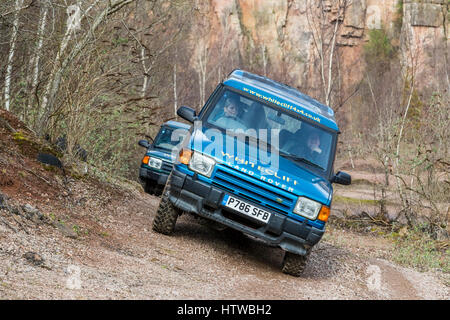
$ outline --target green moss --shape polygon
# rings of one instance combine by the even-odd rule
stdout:
[[[81,228],[77,225],[73,225],[73,226],[72,228],[74,232],[78,235],[80,235],[81,231]]]
[[[366,185],[373,186],[377,185],[377,184],[371,181],[364,179],[352,179],[352,185]]]
[[[395,245],[393,256],[394,261],[402,265],[415,268],[422,271],[428,271],[432,269],[439,269],[446,273],[450,273],[450,249],[440,247],[441,242],[431,239],[427,234],[420,231],[419,228],[415,228],[404,233],[404,235],[394,234],[391,235],[394,241]]]
[[[362,204],[377,205],[381,202],[379,200],[371,199],[361,199],[348,197],[337,195],[336,194],[333,198],[333,202],[343,203],[348,204]]]
[[[127,39],[129,38],[125,38],[119,37],[117,38],[112,40],[113,47],[114,45],[115,47],[123,44],[127,44],[129,40]]]
[[[12,132],[12,137],[15,142],[16,143],[20,146],[22,147],[22,153],[26,150],[31,150],[29,148],[35,152],[41,152],[50,154],[60,158],[64,155],[56,151],[52,148],[46,145],[39,141],[39,139],[34,137],[31,137],[26,133],[20,130],[17,131],[13,133]],[[23,148],[23,147],[27,147],[27,148]]]
[[[56,167],[46,164],[43,164],[42,162],[42,166],[46,171],[53,172],[56,170]]]
[[[19,130],[20,131],[17,131],[13,133],[12,134],[13,140],[20,143],[21,142],[25,141],[29,141],[28,137],[25,136],[23,132]]]
[[[22,171],[18,171],[18,174],[22,177],[26,177],[28,174],[26,172]]]
[[[70,175],[71,177],[77,180],[82,180],[85,176],[86,175],[82,175],[72,171],[71,170]]]

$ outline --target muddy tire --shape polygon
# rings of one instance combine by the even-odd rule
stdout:
[[[285,256],[284,256],[282,268],[282,272],[293,276],[300,277],[303,272],[305,268],[306,264],[309,255],[309,251],[306,255],[300,255],[289,252],[285,252]]]
[[[157,232],[162,234],[169,235],[173,233],[177,219],[181,211],[173,205],[170,201],[168,197],[170,186],[167,184],[162,194],[162,197],[154,219],[152,229]]]

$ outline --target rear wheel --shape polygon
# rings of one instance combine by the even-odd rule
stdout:
[[[163,191],[161,200],[154,219],[152,229],[157,232],[162,234],[169,235],[173,233],[177,219],[181,212],[181,210],[175,207],[170,201],[168,196],[169,194],[170,186],[168,182]]]
[[[300,255],[289,252],[285,252],[285,256],[284,256],[282,268],[282,272],[293,276],[299,277],[303,272],[305,268],[306,264],[310,252],[309,249],[306,255]]]

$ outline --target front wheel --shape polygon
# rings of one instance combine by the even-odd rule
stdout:
[[[305,268],[306,264],[309,254],[309,249],[307,255],[300,255],[289,252],[285,252],[285,256],[284,256],[282,268],[282,272],[293,276],[299,277],[303,272]]]
[[[181,211],[173,205],[170,201],[168,196],[170,188],[169,182],[164,189],[162,195],[161,200],[154,219],[152,229],[157,232],[162,234],[169,235],[173,233],[177,219]]]

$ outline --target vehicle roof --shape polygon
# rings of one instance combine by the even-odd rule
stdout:
[[[332,109],[309,96],[300,92],[296,89],[287,85],[268,78],[245,71],[237,69],[230,73],[224,84],[256,96],[270,102],[290,110],[324,125],[334,130],[339,131]]]
[[[183,123],[171,120],[168,121],[163,124],[163,125],[172,127],[184,129],[189,130],[191,126],[188,124]]]

